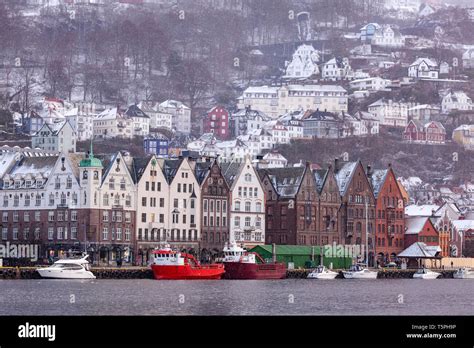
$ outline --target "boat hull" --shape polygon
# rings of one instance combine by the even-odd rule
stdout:
[[[378,273],[376,272],[363,272],[355,271],[357,272],[348,271],[344,271],[343,274],[344,278],[347,279],[377,279]]]
[[[454,273],[453,276],[454,279],[474,279],[474,272],[472,271],[468,271],[460,272],[458,271]]]
[[[326,272],[324,273],[312,273],[308,274],[307,278],[310,279],[319,279],[326,280],[335,279],[338,275],[338,273],[334,272]]]
[[[207,279],[220,279],[225,271],[223,265],[217,265],[194,267],[190,265],[152,265],[151,268],[153,272],[154,278],[157,280],[184,280]]]
[[[440,275],[440,273],[434,272],[431,273],[423,274],[416,273],[413,275],[413,279],[435,279],[439,277]]]
[[[42,278],[59,279],[96,279],[95,275],[92,272],[88,271],[76,271],[78,272],[72,271],[52,270],[47,268],[43,268],[37,270],[40,275]]]
[[[279,263],[257,264],[253,263],[231,262],[224,262],[225,271],[224,278],[227,279],[282,279],[286,278],[286,273],[287,269],[284,263]]]

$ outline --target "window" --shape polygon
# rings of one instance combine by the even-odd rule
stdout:
[[[193,209],[195,208],[195,199],[192,198],[190,201],[190,208]]]
[[[39,194],[36,195],[35,204],[36,206],[40,206],[41,204],[41,195]]]
[[[30,206],[30,196],[31,195],[27,194],[25,196],[25,206],[28,207]]]
[[[14,211],[13,214],[13,222],[18,222],[19,220],[19,213],[18,211]]]
[[[131,228],[125,228],[125,239],[126,241],[130,241],[131,236],[130,229]]]
[[[3,199],[3,205],[4,207],[8,207],[8,197],[6,194]]]
[[[77,221],[77,211],[73,210],[71,212],[71,221]]]
[[[108,238],[108,227],[103,227],[102,235],[102,239],[105,240],[109,239]]]
[[[103,211],[103,212],[102,216],[103,214],[102,221],[104,222],[108,222],[109,220],[109,212],[107,211]]]
[[[126,183],[124,178],[123,177],[120,183],[120,189],[123,191],[127,190],[126,189]]]
[[[146,213],[142,213],[141,216],[141,222],[146,222]]]
[[[77,239],[77,228],[76,226],[72,226],[71,229],[71,239]]]
[[[131,195],[126,195],[125,203],[126,207],[130,207],[131,205]]]
[[[131,221],[131,213],[129,212],[125,212],[125,221],[126,223],[130,223]]]
[[[115,194],[114,199],[114,206],[120,206],[120,198],[119,194]]]
[[[64,237],[64,231],[63,227],[58,227],[57,230],[57,238],[58,240],[62,240]]]
[[[61,186],[59,177],[56,177],[55,184],[55,188],[56,190],[60,189]]]
[[[109,188],[110,190],[114,190],[115,188],[115,180],[114,178],[110,178],[109,181]]]
[[[251,225],[251,218],[249,217],[245,217],[245,227],[250,227]]]
[[[235,217],[234,221],[234,225],[235,227],[239,227],[240,225],[240,217],[236,216],[238,217]]]
[[[245,181],[247,182],[251,182],[252,180],[252,175],[248,173],[246,174],[245,175]]]
[[[235,211],[240,211],[240,201],[236,201],[235,204]]]
[[[257,228],[261,228],[261,219],[262,218],[258,217],[257,216],[255,224]]]
[[[176,208],[178,208],[178,199],[174,199],[173,207]]]
[[[203,211],[206,212],[208,211],[208,201],[206,198],[203,202]]]
[[[66,187],[68,189],[72,188],[72,178],[68,176],[67,178]]]
[[[160,198],[160,207],[163,208],[164,206],[164,198]]]
[[[23,231],[23,238],[24,240],[28,240],[30,236],[30,232],[28,227],[25,227]]]
[[[117,227],[116,234],[116,239],[118,240],[122,240],[122,229],[121,227]]]
[[[53,211],[49,211],[48,214],[48,221],[50,222],[54,222],[55,220],[55,212]]]
[[[104,206],[108,206],[109,204],[109,198],[107,193],[106,192],[103,196],[103,204]]]
[[[49,227],[48,230],[48,239],[51,240],[53,239],[54,233],[54,229],[53,227]]]
[[[8,238],[8,229],[5,227],[3,227],[2,230],[2,240],[7,240]]]
[[[250,212],[251,208],[251,203],[249,202],[245,202],[245,210],[246,212]]]
[[[34,233],[34,238],[35,240],[39,240],[40,238],[40,228],[38,227],[36,227]]]
[[[30,221],[30,217],[29,212],[24,212],[24,216],[23,218],[24,222],[28,222]]]
[[[146,197],[142,197],[142,206],[145,207],[147,206],[146,201],[147,203],[147,198]]]
[[[19,205],[19,197],[16,193],[14,196],[14,200],[13,205],[14,207],[18,207]]]
[[[52,193],[49,195],[49,206],[53,206],[55,201],[54,196]]]
[[[57,221],[61,221],[61,223],[64,219],[64,212],[60,210],[58,210],[57,213]]]
[[[18,236],[19,232],[18,233],[18,228],[14,227],[16,228],[13,228],[13,240],[18,240]]]
[[[40,213],[41,212],[37,211],[35,213],[35,221],[38,222],[41,220],[40,217]]]
[[[227,201],[222,201],[222,213],[225,214],[226,214],[227,210]]]

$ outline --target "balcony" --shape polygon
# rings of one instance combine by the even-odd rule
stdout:
[[[69,207],[68,204],[58,204],[57,207],[57,209],[67,209]]]

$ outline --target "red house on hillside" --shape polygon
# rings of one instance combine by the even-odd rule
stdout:
[[[422,242],[429,246],[436,246],[440,245],[439,234],[434,225],[429,217],[417,217],[407,217],[405,221],[406,226],[405,237],[405,248],[407,248],[414,243],[418,242]]]
[[[207,112],[203,119],[203,129],[204,133],[213,133],[216,138],[220,140],[228,140],[230,136],[229,123],[229,113],[224,107],[220,106],[215,106]]]
[[[444,144],[446,140],[446,131],[444,127],[440,122],[434,121],[430,121],[426,123],[423,123],[417,120],[410,120],[405,129],[403,135],[403,139],[410,142],[430,144]]]

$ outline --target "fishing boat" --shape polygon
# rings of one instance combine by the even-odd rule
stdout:
[[[438,278],[441,274],[437,272],[432,271],[424,267],[419,269],[413,275],[414,280],[415,279],[434,279]]]
[[[201,265],[193,255],[173,250],[167,245],[164,247],[153,251],[153,263],[150,265],[155,279],[159,280],[166,279],[173,280],[208,279],[220,279],[225,272],[224,267],[222,264]]]
[[[458,279],[474,279],[474,272],[468,268],[466,267],[464,267],[459,269],[453,274],[453,278]]]
[[[249,252],[238,246],[235,242],[231,242],[223,248],[224,258],[223,262],[225,269],[224,279],[281,279],[286,278],[286,273],[287,269],[285,263],[267,262],[257,253],[253,252]]]
[[[339,273],[332,271],[328,269],[325,266],[321,265],[308,274],[307,278],[310,279],[335,279]]]
[[[91,272],[89,267],[89,263],[87,259],[89,255],[85,255],[84,257],[80,258],[71,258],[61,259],[57,261],[50,267],[42,268],[37,269],[38,273],[44,278],[67,279],[96,279],[95,275]]]

